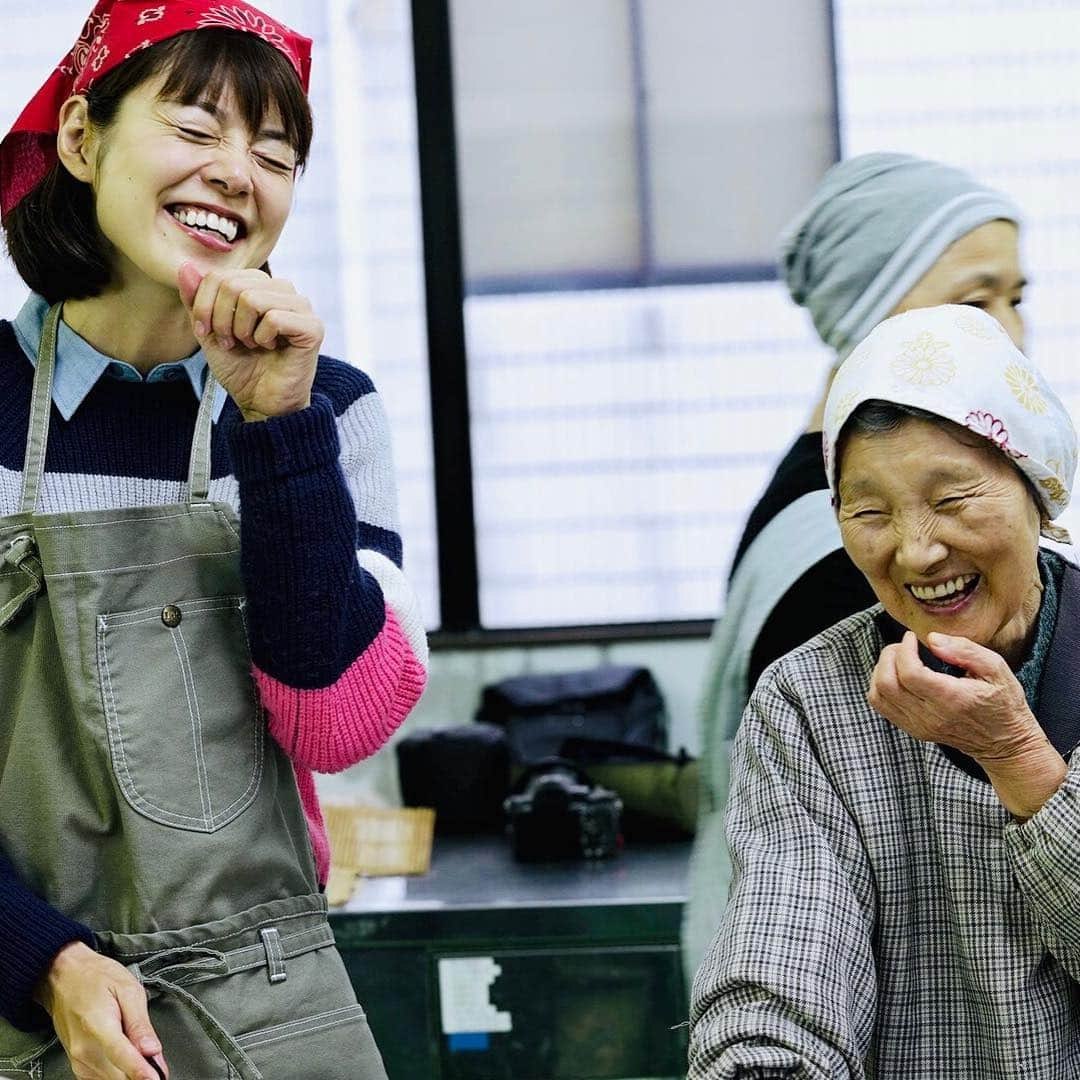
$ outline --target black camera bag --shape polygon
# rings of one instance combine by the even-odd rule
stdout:
[[[435,828],[439,834],[500,832],[504,825],[503,801],[509,789],[509,752],[506,734],[502,728],[486,724],[470,724],[456,727],[420,730],[401,739],[395,746],[403,805],[431,807],[436,811]]]
[[[527,766],[559,753],[566,739],[581,738],[611,741],[662,750],[667,746],[667,717],[663,698],[650,671],[644,667],[608,665],[582,671],[520,675],[485,687],[476,720],[505,728],[513,761]]]

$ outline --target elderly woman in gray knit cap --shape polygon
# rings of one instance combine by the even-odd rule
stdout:
[[[961,169],[903,154],[872,153],[841,162],[828,171],[808,206],[789,228],[782,242],[781,270],[794,301],[808,309],[821,339],[837,352],[837,366],[878,322],[891,314],[944,303],[971,305],[994,315],[1017,346],[1023,348],[1023,324],[1018,308],[1025,282],[1018,259],[1018,210],[1008,198],[977,183]],[[874,602],[871,589],[845,553],[824,480],[821,453],[822,409],[835,366],[807,427],[786,454],[751,514],[737,549],[724,610],[712,637],[700,714],[704,790],[684,933],[684,962],[687,978],[692,977],[723,911],[731,871],[721,817],[727,793],[730,744],[751,690],[767,665],[828,626]]]
[[[990,315],[954,304],[898,314],[877,326],[841,366],[825,405],[823,470],[845,548],[880,603],[823,631],[769,667],[752,694],[734,742],[727,828],[735,870],[729,903],[693,986],[690,1080],[789,1078],[796,1080],[1074,1079],[1080,1075],[1080,631],[1080,568],[1040,541],[1067,537],[1053,522],[1069,503],[1077,465],[1077,437],[1069,415],[1047,382]]]

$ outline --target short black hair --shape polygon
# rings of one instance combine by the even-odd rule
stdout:
[[[161,95],[189,105],[215,99],[228,89],[234,94],[244,120],[253,131],[258,129],[270,107],[277,108],[286,137],[296,154],[298,170],[303,168],[309,154],[313,130],[311,110],[295,69],[278,50],[254,34],[222,28],[183,32],[138,52],[101,78],[87,94],[89,120],[102,131],[112,125],[127,94],[152,78],[167,73]],[[112,278],[108,243],[97,226],[92,189],[57,162],[39,184],[10,211],[3,221],[8,251],[23,281],[50,303],[99,295]]]
[[[949,419],[920,408],[871,398],[858,406],[843,424],[837,438],[835,468],[835,482],[839,485],[839,469],[844,449],[850,438],[855,435],[874,435],[887,434],[895,431],[911,418],[930,422],[951,434],[964,433],[973,439],[973,444],[995,446],[994,442]],[[1017,465],[1015,461],[1009,460],[1014,470],[1021,480],[1039,512],[1041,521],[1045,524],[1048,520],[1043,501],[1033,482]]]
[[[888,434],[894,431],[910,418],[919,419],[938,424],[944,428],[948,425],[952,426],[950,421],[938,415],[916,407],[899,404],[879,399],[871,399],[860,404],[849,416],[838,434],[837,443],[838,456],[847,440],[854,435]]]

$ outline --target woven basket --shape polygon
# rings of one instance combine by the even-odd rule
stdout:
[[[425,874],[430,867],[435,811],[427,808],[401,808],[389,809],[328,803],[323,808],[331,849],[331,872],[327,890],[331,905],[344,903],[353,893],[357,875],[370,877]]]

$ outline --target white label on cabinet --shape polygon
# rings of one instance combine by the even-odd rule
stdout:
[[[511,1014],[493,1007],[490,995],[491,987],[501,972],[501,967],[490,957],[463,957],[438,960],[438,968],[442,1030],[446,1035],[472,1033],[504,1033],[512,1030]]]

